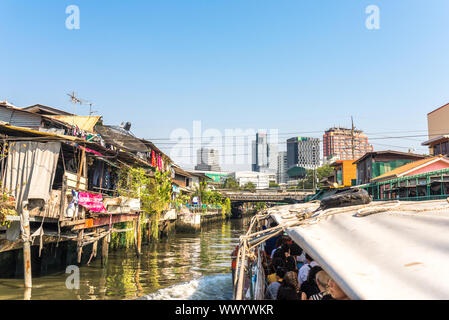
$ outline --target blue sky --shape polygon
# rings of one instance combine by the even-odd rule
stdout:
[[[425,135],[427,128],[426,114],[449,101],[449,60],[447,56],[449,49],[449,4],[448,0],[418,1],[297,0],[293,1],[242,0],[86,1],[53,1],[1,0],[0,5],[0,37],[3,47],[0,53],[2,76],[0,80],[0,100],[6,99],[20,107],[40,103],[73,111],[66,94],[73,90],[82,98],[93,101],[95,108],[107,124],[119,124],[123,121],[131,121],[134,134],[153,140],[165,150],[170,150],[166,140],[175,128],[184,128],[191,132],[193,120],[201,120],[203,128],[215,128],[221,131],[235,128],[278,129],[281,141],[294,135],[288,133],[314,132],[300,135],[323,136],[320,132],[334,125],[349,126],[352,114],[356,125],[371,137],[398,135]],[[428,151],[419,144],[427,137],[414,137],[407,139],[372,140],[376,149],[393,149],[404,151],[413,146],[419,153]],[[376,4],[380,9],[380,30],[365,29],[365,7]],[[80,9],[80,30],[68,30],[65,26],[67,5],[77,5]],[[77,112],[88,114],[86,107],[78,107]]]

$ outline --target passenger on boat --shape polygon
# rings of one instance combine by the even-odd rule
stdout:
[[[307,280],[303,282],[300,288],[302,293],[301,298],[303,300],[308,300],[311,296],[319,293],[321,289],[317,286],[316,281],[316,274],[322,270],[323,269],[319,266],[315,266],[310,269],[310,270],[308,274]]]
[[[231,264],[232,274],[232,283],[234,284],[236,268],[237,268],[237,257],[239,249],[239,245],[236,245],[235,249],[234,250],[231,255],[232,260]]]
[[[277,250],[281,248],[283,244],[285,244],[287,239],[285,237],[281,236],[279,236],[278,240],[277,238],[275,249],[274,248],[271,252],[270,258],[273,259],[274,255],[275,254]]]
[[[286,273],[283,280],[281,285],[278,290],[277,299],[278,300],[300,300],[299,289],[297,282],[297,276],[296,272],[291,271]]]
[[[272,282],[268,287],[265,293],[264,299],[273,300],[275,300],[278,294],[278,291],[285,275],[285,270],[282,266],[278,266],[276,270],[276,281]]]
[[[293,271],[298,272],[295,259],[290,255],[291,249],[290,251],[290,247],[291,246],[286,243],[285,243],[280,247],[282,248],[277,249],[273,256],[273,259],[277,258],[281,258],[283,261],[283,265],[286,269],[288,271]]]
[[[308,274],[311,268],[315,266],[318,266],[318,263],[314,261],[312,257],[310,255],[306,254],[306,261],[303,266],[299,269],[298,276],[298,282],[300,287],[301,287],[302,283],[306,281],[308,276]]]
[[[327,300],[331,297],[329,293],[328,292],[328,287],[327,285],[330,279],[329,275],[323,270],[317,273],[315,277],[315,280],[320,292],[311,296],[310,296],[309,300]]]
[[[278,235],[280,236],[273,237],[265,241],[265,251],[267,256],[270,257],[272,252],[276,247],[276,246],[278,239],[282,236]],[[269,228],[277,227],[278,223],[274,221],[273,220],[269,226]]]
[[[338,300],[350,300],[348,296],[343,292],[336,282],[332,279],[330,279],[328,283],[328,290],[330,294],[331,298],[330,297],[325,299],[324,298],[321,300],[327,300],[331,299]]]
[[[268,271],[267,281],[268,285],[269,285],[274,282],[278,281],[277,278],[276,271],[278,267],[283,267],[283,259],[279,257],[273,259],[270,265],[269,272]]]

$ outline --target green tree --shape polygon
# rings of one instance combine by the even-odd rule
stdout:
[[[312,189],[314,184],[313,181],[315,174],[313,169],[308,169],[306,175],[305,179],[299,182],[298,184],[298,188],[311,189]],[[316,175],[318,182],[324,178],[325,178],[331,175],[334,171],[332,167],[328,165],[324,165],[316,169]],[[322,185],[318,183],[318,187],[323,187]]]
[[[235,178],[231,177],[227,177],[224,183],[223,188],[226,189],[234,189],[236,190],[240,188],[238,181]]]
[[[123,166],[120,172],[118,189],[120,196],[131,198],[139,198],[141,202],[141,209],[149,218],[151,222],[151,237],[154,239],[158,239],[159,222],[161,213],[168,208],[171,198],[172,186],[169,171],[163,173],[158,170],[155,171],[153,179],[143,168],[134,168]]]
[[[269,188],[275,188],[279,187],[279,184],[278,184],[274,182],[270,182],[269,184]]]
[[[243,189],[254,190],[256,189],[256,185],[252,182],[249,182],[243,186]]]

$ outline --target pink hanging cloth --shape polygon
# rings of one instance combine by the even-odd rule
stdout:
[[[78,199],[78,204],[86,208],[91,211],[96,212],[107,212],[106,208],[104,206],[103,202],[103,198],[101,194],[93,194],[86,192],[79,192]]]

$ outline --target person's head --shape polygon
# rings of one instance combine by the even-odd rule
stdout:
[[[284,263],[284,260],[280,257],[274,257],[271,264],[273,272],[276,272],[277,268],[278,267],[282,267]]]
[[[279,280],[284,279],[284,277],[286,273],[286,271],[284,267],[280,266],[279,265],[276,269],[276,275],[278,279]]]
[[[279,237],[278,238],[276,242],[276,248],[278,248],[282,246],[285,242],[285,239],[281,236]]]
[[[297,273],[292,271],[288,271],[290,272],[286,272],[283,279],[283,284],[284,286],[288,286],[296,289],[298,285],[298,282]]]
[[[294,242],[290,245],[290,254],[293,256],[299,256],[301,255],[303,251],[301,247],[299,247],[299,245]]]
[[[328,283],[330,279],[329,275],[324,271],[322,270],[318,272],[317,271],[315,278],[316,283],[321,292],[326,291],[328,287]]]
[[[307,263],[311,263],[313,260],[313,258],[308,254],[305,255],[307,261],[309,262]]]
[[[297,271],[297,266],[296,261],[293,257],[289,256],[291,257],[287,257],[285,261],[285,267],[287,271]]]
[[[328,291],[334,299],[339,300],[347,300],[349,299],[347,296],[334,280],[330,278],[328,284]]]
[[[290,246],[288,244],[284,243],[280,249],[283,254],[283,257],[287,257],[290,256]]]
[[[323,269],[319,266],[315,266],[311,268],[310,269],[307,277],[307,281],[310,283],[315,283],[315,278],[316,274],[322,270]]]

